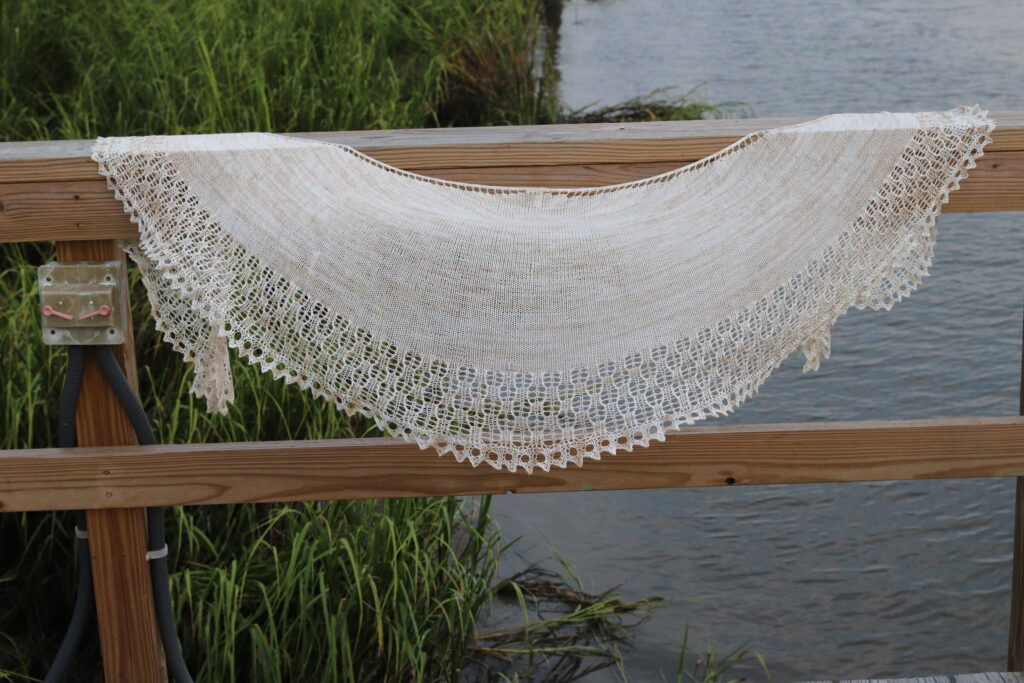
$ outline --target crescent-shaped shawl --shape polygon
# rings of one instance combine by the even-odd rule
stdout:
[[[472,463],[532,472],[634,448],[698,420],[731,412],[795,350],[804,352],[807,371],[828,356],[830,327],[849,307],[887,309],[918,286],[931,264],[936,216],[989,140],[994,124],[978,106],[937,113],[842,114],[751,134],[708,158],[647,179],[595,188],[497,187],[439,180],[386,165],[346,145],[264,133],[100,138],[92,156],[141,232],[124,246],[140,267],[158,327],[195,368],[193,391],[220,412],[234,399],[228,347],[275,376],[374,420],[383,429]]]

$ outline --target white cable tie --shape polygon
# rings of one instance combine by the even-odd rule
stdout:
[[[88,539],[88,531],[81,529],[76,525],[74,528],[75,536],[80,539]]]
[[[153,560],[162,558],[168,556],[169,551],[167,543],[163,547],[157,550],[148,551],[146,554],[146,560]]]

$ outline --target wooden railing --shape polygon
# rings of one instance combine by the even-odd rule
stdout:
[[[153,616],[145,543],[143,506],[591,490],[1017,476],[1018,484],[1009,670],[1024,670],[1024,444],[1024,416],[872,422],[692,427],[653,446],[578,467],[524,475],[456,463],[396,439],[379,439],[137,446],[127,421],[96,368],[88,364],[77,421],[81,448],[0,451],[0,511],[87,509],[106,680],[142,682],[167,680]],[[751,132],[794,123],[801,119],[563,125],[303,134],[316,138],[349,144],[387,163],[441,178],[501,185],[597,186],[650,176],[705,157]],[[59,260],[123,259],[116,240],[135,237],[136,231],[89,158],[91,141],[0,143],[0,241],[56,241]],[[1024,211],[1024,111],[993,113],[998,126],[984,156],[944,211]],[[130,333],[118,353],[131,381],[135,379],[134,353]]]

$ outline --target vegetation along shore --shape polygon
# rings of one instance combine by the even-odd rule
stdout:
[[[605,109],[565,112],[558,101],[557,28],[561,7],[557,0],[308,0],[283,3],[255,0],[74,0],[7,0],[0,4],[0,134],[3,140],[72,139],[114,135],[374,129],[701,117],[718,112],[691,93],[675,98],[658,93]],[[558,574],[539,568],[501,579],[500,557],[507,549],[483,497],[176,508],[170,515],[172,586],[182,644],[196,681],[352,681],[575,680],[596,667],[619,667],[631,624],[650,615],[657,599],[586,594],[566,563]],[[189,395],[190,372],[154,330],[145,295],[135,280],[132,291],[141,393],[161,441],[175,443],[354,437],[377,434],[369,421],[349,417],[242,363],[232,367],[238,399],[227,415],[208,415],[202,402]],[[56,652],[74,601],[73,519],[67,513],[0,514],[0,681],[38,681]],[[51,447],[66,354],[39,341],[35,266],[54,258],[52,243],[0,245],[0,448]],[[731,663],[750,654],[741,649],[721,658],[680,659],[679,680],[720,680]],[[72,681],[100,680],[100,651],[92,628],[76,661]]]

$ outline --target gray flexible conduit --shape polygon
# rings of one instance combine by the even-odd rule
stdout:
[[[132,425],[140,445],[154,445],[156,441],[152,427],[138,398],[127,381],[109,346],[69,346],[68,371],[58,413],[57,442],[59,447],[72,447],[76,445],[75,416],[83,378],[87,348],[92,348],[102,371],[117,397]],[[44,683],[58,683],[64,679],[73,657],[79,646],[94,600],[90,555],[87,538],[80,538],[78,544],[78,588],[75,605],[68,629],[49,671],[44,679]],[[177,683],[193,683],[177,637],[172,604],[170,599],[168,559],[166,555],[149,560],[157,623],[169,670]],[[161,551],[166,545],[163,507],[147,508],[148,547],[149,551]],[[82,531],[86,531],[86,518],[84,512],[76,510],[76,527]]]
[[[79,646],[94,603],[90,553],[87,538],[79,538],[77,542],[78,568],[76,600],[70,622],[60,647],[43,682],[56,683],[64,679],[73,658]],[[64,448],[76,446],[75,416],[83,378],[86,354],[86,347],[70,346],[68,350],[68,364],[65,382],[58,409],[57,446]],[[77,530],[86,531],[86,517],[84,511],[75,512]]]
[[[177,635],[173,609],[169,591],[169,575],[168,556],[164,555],[150,560],[150,570],[155,602],[156,619],[170,673],[180,683],[194,683],[186,665]],[[139,399],[127,381],[109,346],[96,346],[95,356],[103,372],[118,398],[133,427],[140,445],[152,445],[156,443],[154,432]],[[148,546],[149,551],[162,551],[166,545],[164,508],[160,507],[147,508]]]

